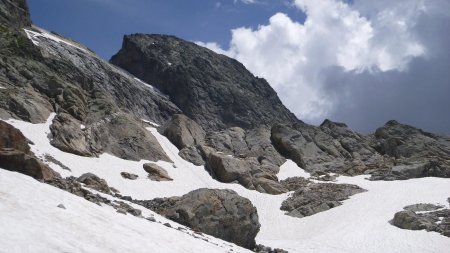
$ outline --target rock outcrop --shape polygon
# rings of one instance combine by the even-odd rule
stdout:
[[[217,54],[208,49],[172,36],[134,34],[125,36],[121,50],[110,59],[112,63],[123,68],[148,83],[154,85],[165,94],[189,117],[202,126],[205,131],[218,130],[236,126],[249,129],[264,125],[269,126],[276,122],[297,122],[296,117],[283,106],[276,93],[264,79],[255,77],[239,62],[223,55]]]
[[[280,153],[291,159],[301,167],[310,172],[332,172],[341,174],[354,175],[361,174],[370,169],[379,168],[387,168],[391,163],[390,159],[382,156],[372,147],[370,138],[359,134],[351,130],[344,123],[337,123],[326,120],[318,127],[313,126],[303,123],[288,125],[283,125],[279,124],[272,127],[272,133],[271,138],[274,145]]]
[[[259,230],[260,226],[256,209],[249,200],[240,196],[235,192],[231,190],[203,189],[198,189],[180,197],[157,199],[146,201],[140,201],[140,204],[174,221],[187,226],[196,231],[202,232],[222,239],[236,244],[243,247],[251,249],[255,248],[255,237]]]
[[[290,124],[278,124],[273,126],[271,132],[271,138],[274,145],[280,153],[296,162],[301,167],[310,172],[315,176],[331,173],[348,175],[371,174],[371,180],[396,180],[432,176],[449,178],[450,174],[450,138],[432,134],[410,126],[401,124],[395,121],[391,121],[371,135],[364,136],[353,131],[344,124],[326,120],[318,127],[302,123]]]
[[[345,184],[321,183],[309,183],[303,186],[303,182],[301,180],[298,188],[296,189],[292,196],[282,202],[281,210],[287,211],[287,215],[300,218],[322,212],[341,205],[343,201],[347,199],[351,196],[358,193],[364,192],[365,190],[355,185]]]
[[[25,27],[31,26],[31,22],[30,15],[28,7],[26,0],[2,0],[0,4],[0,31],[3,30],[8,29],[8,27],[12,27],[16,28]]]
[[[388,170],[380,170],[372,173],[372,180],[393,180],[426,177],[439,177],[450,178],[450,138],[426,132],[420,129],[410,126],[398,123],[397,121],[389,121],[382,127],[376,130],[374,136],[375,140],[374,147],[381,154],[395,158],[395,165]]]
[[[30,150],[27,140],[20,131],[4,121],[0,121],[0,168],[21,173],[32,177],[39,180],[48,180],[60,176],[59,174],[40,161]]]
[[[421,230],[432,231],[437,232],[445,236],[450,237],[450,209],[441,206],[430,204],[417,204],[413,205],[404,207],[404,210],[397,212],[391,222],[395,226],[403,229],[414,230]]]
[[[182,115],[176,115],[163,126],[159,130],[180,149],[179,155],[183,158],[197,165],[204,165],[211,175],[220,182],[231,183],[238,183],[249,189],[271,194],[280,194],[288,191],[278,181],[276,175],[279,171],[279,166],[286,161],[272,145],[270,141],[270,131],[265,128],[260,128],[247,130],[237,127],[226,129],[222,131],[212,132],[206,134],[202,127],[186,116]]]

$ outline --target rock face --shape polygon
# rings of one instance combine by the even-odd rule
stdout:
[[[442,206],[439,206],[431,204],[417,204],[405,207],[403,211],[400,211],[395,214],[393,220],[390,222],[395,226],[403,229],[414,230],[421,230],[432,231],[437,232],[445,236],[450,237],[450,209],[447,209]]]
[[[365,190],[355,185],[326,183],[310,183],[297,189],[292,196],[282,202],[281,210],[287,211],[290,216],[301,218],[315,214],[319,212],[325,211],[335,207],[341,205],[343,200],[349,199],[348,197],[358,193],[364,192]]]
[[[143,165],[144,170],[148,173],[150,174],[148,176],[151,180],[156,181],[171,181],[173,180],[169,175],[166,170],[156,164],[151,163],[147,163]]]
[[[255,77],[240,63],[233,59],[215,53],[210,50],[172,36],[135,34],[124,37],[122,49],[112,57],[111,62],[116,65],[123,68],[143,80],[155,86],[170,97],[173,102],[187,115],[203,127],[206,131],[222,129],[236,126],[248,129],[265,125],[269,126],[276,122],[297,122],[296,117],[283,106],[276,93],[264,79]]]
[[[180,197],[176,197],[143,201],[141,204],[174,221],[187,226],[193,229],[222,239],[236,244],[243,247],[251,249],[255,248],[255,237],[259,230],[260,226],[256,209],[248,199],[241,197],[235,192],[231,190],[203,189],[198,189]]]
[[[0,168],[21,173],[32,177],[39,180],[48,180],[56,177],[60,177],[60,175],[44,164],[31,152],[26,139],[20,131],[6,122],[0,121]]]
[[[26,0],[2,0],[0,4],[0,30],[5,29],[8,27],[12,27],[17,28],[31,26],[31,22],[30,17],[28,6]]]

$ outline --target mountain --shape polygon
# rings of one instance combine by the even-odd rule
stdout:
[[[108,63],[82,44],[32,25],[25,0],[5,0],[0,3],[0,149],[0,252],[250,252],[411,252],[441,252],[450,247],[450,215],[448,186],[450,178],[450,137],[427,132],[392,120],[369,135],[358,134],[345,124],[326,120],[318,127],[300,121],[285,107],[267,82],[254,76],[239,62],[173,36],[136,34],[125,36],[122,48]]]
[[[128,71],[142,80],[155,86],[170,98],[183,112],[187,116],[191,118],[199,124],[206,130],[220,130],[230,127],[240,127],[246,129],[259,127],[263,125],[271,126],[275,123],[290,123],[298,121],[294,115],[282,104],[276,93],[264,79],[253,76],[241,63],[223,55],[217,54],[208,49],[172,36],[158,35],[133,34],[124,37],[122,49],[110,59],[112,63]]]

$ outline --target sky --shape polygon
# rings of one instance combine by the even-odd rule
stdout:
[[[320,124],[325,118],[345,123],[359,132],[369,133],[392,119],[433,132],[450,134],[450,25],[450,0],[353,0],[349,1],[335,0],[155,0],[28,0],[33,22],[37,25],[83,43],[107,60],[120,49],[123,35],[134,33],[154,33],[175,35],[239,60],[255,75],[266,79],[277,92],[283,103],[302,120],[312,124]]]

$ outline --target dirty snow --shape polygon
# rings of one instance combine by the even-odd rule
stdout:
[[[157,182],[146,179],[147,174],[141,166],[148,161],[131,161],[123,160],[108,154],[104,154],[97,158],[82,157],[62,152],[50,145],[47,136],[53,114],[45,124],[33,124],[15,120],[7,121],[21,130],[35,145],[31,146],[33,152],[39,156],[50,154],[72,170],[63,170],[58,166],[51,164],[49,165],[64,176],[79,176],[86,172],[91,172],[106,180],[109,185],[119,190],[122,195],[129,195],[136,199],[146,199],[182,195],[192,190],[204,187],[209,188],[224,188],[236,190],[240,195],[250,199],[257,208],[261,225],[261,229],[257,237],[257,243],[285,249],[292,252],[442,252],[450,248],[450,239],[433,232],[403,230],[389,224],[395,213],[407,205],[419,203],[430,203],[447,205],[446,200],[450,195],[450,179],[436,178],[426,178],[401,181],[367,181],[364,176],[337,178],[338,183],[349,183],[358,185],[368,191],[353,196],[342,205],[325,212],[300,219],[287,216],[279,209],[283,200],[287,198],[290,193],[274,196],[251,191],[237,184],[223,184],[212,179],[202,166],[196,166],[187,162],[178,156],[178,149],[166,138],[158,133],[155,128],[147,128],[157,139],[174,164],[160,161],[156,163],[166,169],[174,181],[164,182]],[[282,179],[293,176],[309,177],[308,173],[301,169],[291,161],[287,161],[281,168],[278,177]],[[136,174],[140,177],[136,180],[126,180],[119,175],[123,171]],[[4,236],[0,241],[6,240]]]

